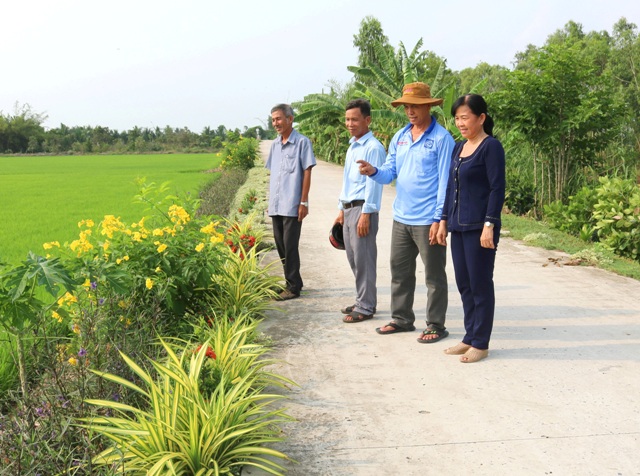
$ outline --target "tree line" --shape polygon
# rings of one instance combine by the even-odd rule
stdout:
[[[379,21],[370,16],[363,19],[352,43],[359,50],[358,65],[348,66],[354,78],[346,84],[330,82],[325,90],[305,96],[304,100],[294,104],[297,111],[298,129],[312,139],[317,154],[324,160],[342,163],[350,137],[343,124],[345,106],[349,100],[359,97],[367,98],[372,104],[372,130],[387,145],[394,132],[407,123],[402,108],[391,108],[391,101],[400,96],[404,84],[420,80],[430,84],[433,96],[444,98],[444,105],[431,109],[437,118],[456,138],[460,138],[450,113],[451,106],[457,97],[470,92],[482,94],[488,101],[490,112],[496,123],[496,131],[507,152],[507,205],[512,211],[540,216],[545,206],[557,200],[565,201],[583,186],[594,184],[603,176],[637,180],[640,162],[640,121],[638,115],[640,104],[640,40],[636,25],[622,18],[614,25],[612,31],[584,32],[581,24],[571,21],[549,36],[543,46],[530,45],[516,56],[512,68],[484,63],[457,72],[448,68],[446,59],[423,47],[422,39],[410,50],[402,43],[396,48],[390,45]]]
[[[62,124],[58,127],[45,130],[43,124],[47,118],[44,114],[35,112],[30,105],[16,105],[13,114],[0,113],[0,154],[66,154],[70,153],[85,154],[112,153],[117,154],[158,152],[204,152],[221,149],[225,142],[237,142],[240,137],[257,138],[267,138],[276,136],[269,119],[266,130],[259,126],[248,128],[231,130],[222,125],[216,128],[206,127],[199,133],[193,132],[186,127],[180,128],[164,127],[146,128],[134,127],[130,130],[120,131],[101,126],[69,126]]]

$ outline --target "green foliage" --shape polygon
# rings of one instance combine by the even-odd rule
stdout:
[[[512,213],[519,215],[527,214],[535,205],[535,192],[533,184],[531,180],[515,171],[513,167],[507,167],[505,202],[505,207]]]
[[[261,392],[262,385],[255,386],[259,378],[254,366],[244,375],[233,378],[223,373],[219,384],[211,394],[200,391],[200,375],[207,357],[208,341],[195,355],[188,347],[175,349],[162,341],[167,358],[164,362],[149,361],[155,370],[154,376],[125,355],[121,356],[142,382],[140,386],[118,376],[97,372],[100,376],[139,394],[147,404],[138,407],[114,401],[89,399],[86,403],[115,412],[119,416],[86,418],[84,427],[108,437],[115,444],[94,459],[97,465],[115,465],[119,470],[154,475],[168,474],[201,475],[231,474],[237,468],[248,465],[263,469],[271,474],[281,474],[282,467],[269,458],[286,458],[285,454],[266,448],[263,444],[281,441],[277,424],[288,420],[283,411],[272,408],[274,402],[282,397]],[[235,353],[234,359],[248,359],[255,362],[255,355],[240,351]]]
[[[348,86],[344,89],[334,82],[329,82],[329,93],[312,94],[305,96],[304,101],[292,105],[299,111],[295,117],[298,124],[298,130],[312,141],[315,155],[326,161],[342,164],[348,147],[349,134],[345,126],[345,112],[347,103],[353,96],[352,88]]]
[[[18,369],[13,356],[17,351],[14,338],[12,339],[11,334],[6,332],[4,329],[0,329],[0,406],[3,400],[11,392],[17,389],[19,384],[19,378]]]
[[[626,181],[619,179],[600,178],[601,185],[597,190],[597,202],[594,206],[593,217],[596,222],[595,229],[601,243],[618,255],[640,261],[640,187],[632,181]]]
[[[245,193],[243,198],[237,211],[241,215],[246,215],[252,212],[255,207],[258,200],[258,192],[254,189],[250,189]]]
[[[41,146],[45,132],[42,124],[46,119],[46,115],[34,112],[28,104],[21,107],[17,102],[15,106],[15,111],[13,115],[5,115],[0,112],[0,152],[11,153],[18,153],[37,152],[41,151]]]
[[[217,386],[223,382],[223,375],[228,386],[238,379],[250,375],[255,375],[254,388],[265,388],[269,386],[275,386],[296,385],[288,379],[268,372],[266,368],[276,362],[264,357],[268,349],[263,345],[258,344],[258,327],[259,321],[250,314],[235,314],[224,311],[217,313],[212,311],[212,315],[195,327],[195,334],[196,342],[207,344],[206,354],[209,358],[205,360],[201,374],[201,391],[206,395],[214,392]],[[196,352],[200,350],[205,344],[198,344]]]
[[[222,154],[223,158],[221,165],[223,169],[236,168],[247,170],[253,167],[260,151],[258,151],[259,144],[257,140],[252,138],[239,138],[238,142],[229,142],[225,144],[225,148]]]
[[[186,153],[209,152],[219,149],[224,141],[236,141],[241,135],[239,130],[229,131],[223,125],[217,128],[205,127],[200,134],[191,131],[186,127],[180,128],[164,127],[146,128],[134,127],[127,131],[119,131],[101,126],[79,126],[69,127],[64,124],[45,131],[41,124],[47,119],[45,115],[33,112],[29,105],[20,106],[16,104],[16,111],[13,116],[0,114],[0,153],[43,153],[60,154],[67,153],[80,154],[170,152],[181,152]],[[266,135],[261,127],[246,130],[245,135],[255,137],[259,131]]]
[[[546,221],[556,228],[576,236],[587,237],[583,231],[585,229],[593,230],[595,223],[593,216],[594,205],[597,201],[597,193],[595,189],[585,186],[578,191],[575,195],[569,197],[569,201],[566,206],[560,201],[555,201],[544,207]],[[591,240],[590,232],[587,239]]]
[[[197,216],[210,215],[225,216],[229,215],[236,191],[247,180],[247,170],[234,168],[224,170],[216,181],[206,184],[198,194],[203,203],[197,212]]]
[[[596,188],[584,187],[575,195],[569,198],[569,203],[565,206],[559,201],[554,202],[545,207],[545,219],[554,227],[578,237],[586,241],[599,241],[603,246],[621,256],[640,261],[640,187],[632,181],[615,178],[601,177]]]
[[[278,293],[284,289],[281,278],[270,274],[271,265],[261,268],[263,251],[257,251],[256,246],[246,251],[241,244],[235,253],[230,250],[226,261],[220,273],[212,277],[217,292],[211,296],[210,301],[213,306],[218,309],[226,309],[234,315],[246,313],[257,316],[263,315],[265,311],[272,308],[272,300],[276,298]]]

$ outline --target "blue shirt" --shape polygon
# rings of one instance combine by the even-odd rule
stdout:
[[[394,220],[407,225],[429,225],[440,221],[444,203],[452,150],[455,144],[451,134],[432,117],[430,127],[414,142],[412,136],[412,125],[409,124],[395,134],[389,146],[389,152],[384,164],[370,177],[378,183],[387,184],[396,179],[396,197],[393,204]]]
[[[343,185],[340,195],[338,208],[343,209],[342,202],[350,202],[356,200],[364,200],[365,202],[363,206],[362,213],[376,213],[380,211],[382,195],[382,185],[371,180],[367,176],[360,174],[358,160],[364,160],[377,167],[381,166],[385,162],[386,152],[383,145],[376,139],[371,131],[356,140],[354,136],[350,140],[350,146],[347,152],[344,166]]]
[[[312,148],[311,141],[305,136],[301,134],[294,129],[284,144],[280,135],[273,141],[265,167],[271,171],[268,212],[269,216],[282,216],[297,217],[301,199],[304,171],[316,165],[316,160]]]

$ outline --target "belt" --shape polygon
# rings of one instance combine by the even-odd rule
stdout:
[[[342,202],[342,205],[344,209],[347,209],[352,208],[358,206],[362,206],[365,202],[365,200],[353,200],[355,201],[347,202]]]

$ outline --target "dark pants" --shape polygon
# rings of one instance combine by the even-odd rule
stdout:
[[[302,222],[299,222],[297,217],[278,216],[271,216],[272,220],[274,238],[279,256],[283,264],[284,274],[288,289],[295,294],[300,294],[303,284],[300,272],[299,241],[301,233]]]
[[[462,342],[478,349],[488,349],[494,320],[495,300],[493,277],[494,266],[497,246],[499,239],[499,229],[494,229],[494,241],[496,249],[483,248],[480,244],[480,237],[483,230],[477,230],[461,232],[451,232],[451,251],[457,286],[461,296],[464,314],[464,324],[466,332]]]
[[[427,290],[427,300],[426,317],[427,325],[438,330],[444,330],[448,303],[448,288],[446,270],[446,247],[439,245],[429,245],[429,232],[430,226],[417,226],[407,225],[394,221],[392,231],[390,264],[391,272],[391,310],[393,322],[402,327],[409,328],[413,326],[415,321],[415,315],[413,309],[416,280],[417,256],[420,255],[425,271],[425,279]]]

